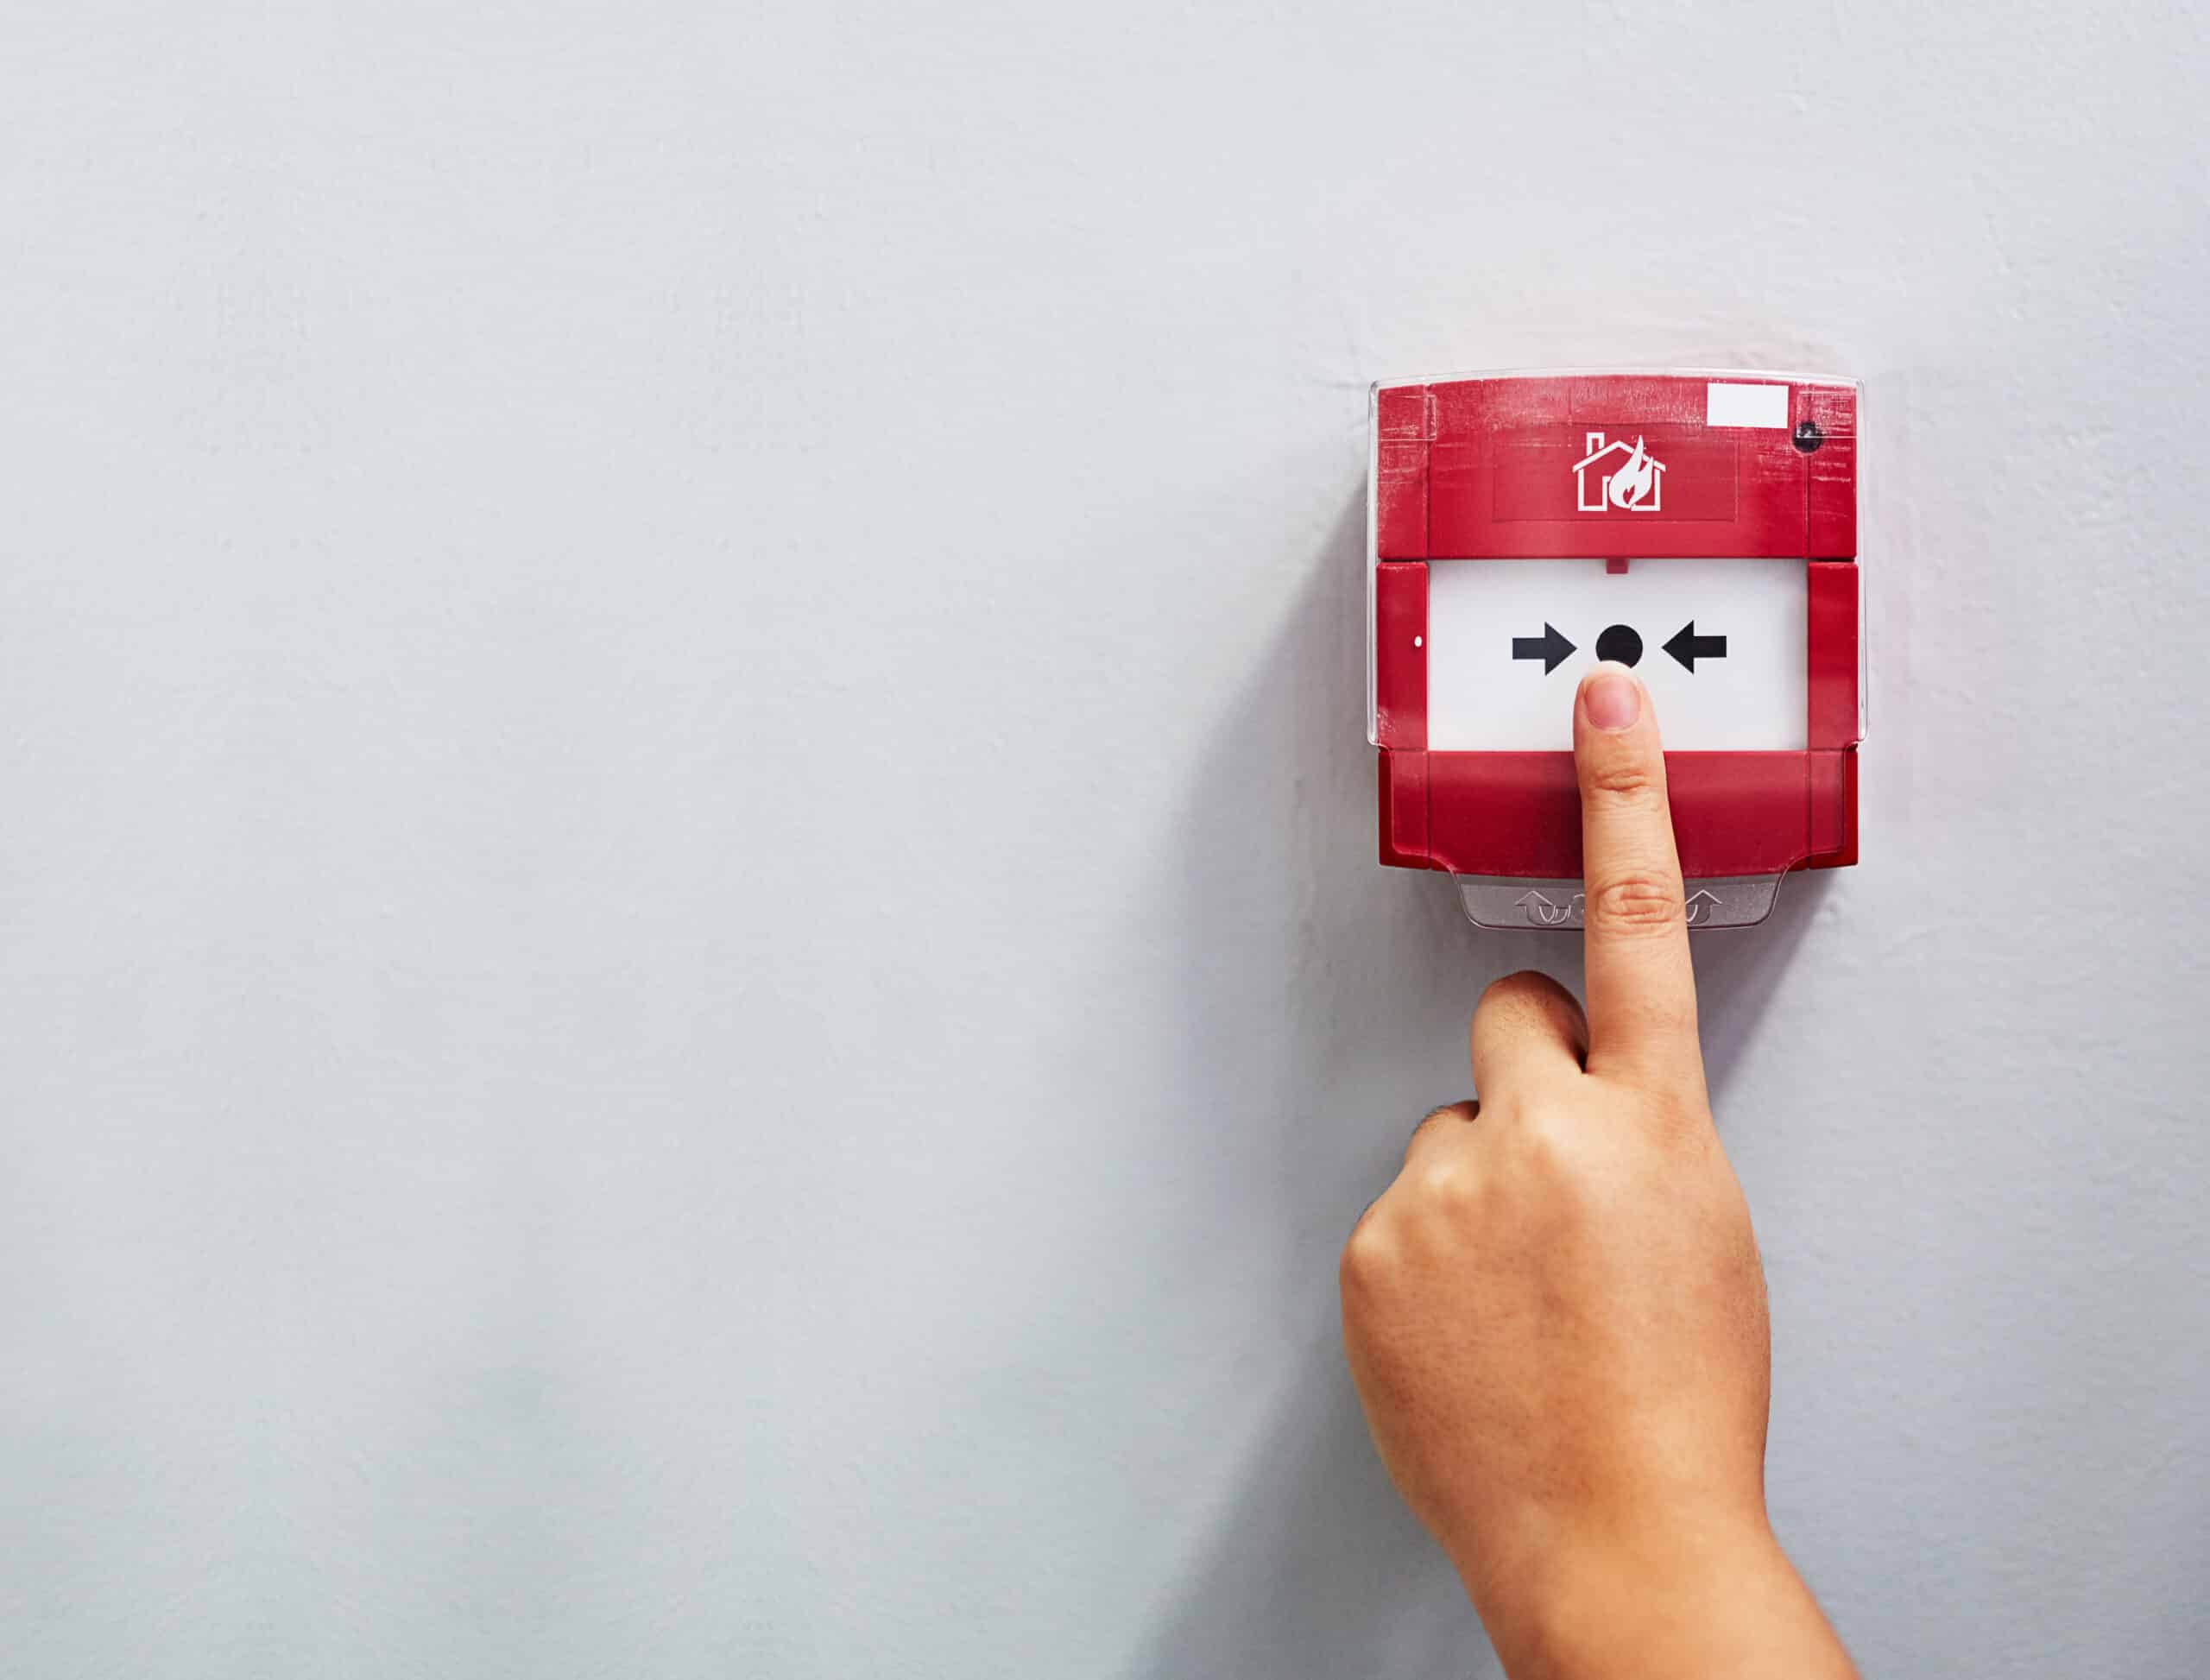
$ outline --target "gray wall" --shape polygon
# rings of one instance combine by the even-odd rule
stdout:
[[[1767,930],[1698,945],[1714,1092],[1765,1246],[1777,1334],[1771,1495],[1786,1539],[1873,1674],[2199,1675],[2210,1634],[2210,1271],[2205,1268],[2206,490],[2210,328],[2202,13],[2174,6],[1166,8],[251,5],[19,8],[0,73],[0,1671],[12,1676],[1440,1676],[1491,1671],[1476,1625],[1373,1463],[1336,1345],[1336,1246],[1425,1107],[1463,1093],[1462,1020],[1487,980],[1530,962],[1577,979],[1571,945],[1473,933],[1442,881],[1378,869],[1360,702],[1365,385],[1454,367],[1664,363],[1834,369],[1867,381],[1872,686],[1861,868],[1790,893]]]

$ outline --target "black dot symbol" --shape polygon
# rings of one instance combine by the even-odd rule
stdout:
[[[1797,424],[1791,435],[1792,445],[1798,452],[1808,454],[1819,449],[1824,439],[1823,432],[1815,420],[1807,418]]]
[[[1599,660],[1613,661],[1632,666],[1638,663],[1643,653],[1643,641],[1634,628],[1623,624],[1613,624],[1601,632],[1595,644],[1595,651]]]

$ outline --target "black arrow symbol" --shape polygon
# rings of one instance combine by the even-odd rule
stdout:
[[[1696,660],[1724,658],[1727,654],[1727,641],[1726,636],[1696,635],[1693,619],[1664,645],[1664,649],[1693,674]]]
[[[1540,660],[1544,661],[1545,674],[1550,674],[1568,657],[1576,650],[1573,643],[1546,622],[1543,637],[1513,637],[1512,641],[1512,656],[1513,660]]]

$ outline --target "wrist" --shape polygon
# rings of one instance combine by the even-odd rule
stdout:
[[[1762,1511],[1740,1515],[1685,1515],[1640,1532],[1551,1546],[1546,1559],[1509,1580],[1464,1578],[1510,1680],[1715,1680],[1785,1674],[1805,1680],[1854,1676],[1847,1656],[1772,1533]]]

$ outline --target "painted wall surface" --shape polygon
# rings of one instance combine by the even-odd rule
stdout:
[[[2207,1033],[2210,328],[2207,18],[2198,6],[742,7],[578,0],[547,6],[91,4],[18,13],[0,60],[0,1673],[13,1676],[1448,1676],[1493,1671],[1476,1624],[1372,1459],[1338,1351],[1336,1249],[1427,1106],[1464,1094],[1463,1020],[1488,979],[1531,963],[1577,981],[1572,945],[1473,932],[1443,881],[1379,870],[1361,711],[1366,384],[1452,368],[1632,363],[1835,369],[1866,381],[1872,692],[1862,868],[1788,894],[1767,930],[1697,946],[1717,1112],[1759,1222],[1776,1321],[1771,1488],[1779,1525],[1870,1674],[2173,1677],[2210,1664],[2210,1033]]]

